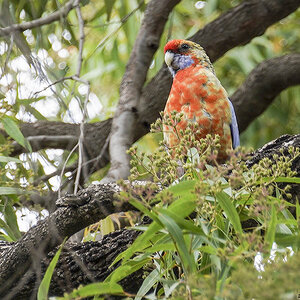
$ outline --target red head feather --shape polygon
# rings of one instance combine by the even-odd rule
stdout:
[[[180,39],[176,39],[178,40],[172,40],[167,43],[164,48],[164,53],[166,53],[169,49],[169,51],[176,52],[181,44],[187,41]]]

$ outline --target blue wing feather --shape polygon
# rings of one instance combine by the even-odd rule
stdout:
[[[230,127],[232,139],[232,145],[233,149],[234,149],[240,145],[239,131],[238,126],[236,115],[234,109],[232,102],[228,99],[230,105],[231,115],[231,122]]]

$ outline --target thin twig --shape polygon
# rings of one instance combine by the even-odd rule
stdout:
[[[110,137],[110,133],[109,133],[99,155],[95,158],[88,161],[87,163],[89,163],[95,161],[96,161],[96,163],[93,168],[90,169],[89,175],[93,173],[94,172],[96,168],[95,169],[95,165],[97,165],[107,149],[109,145]]]
[[[33,183],[34,186],[36,186],[41,182],[45,182],[49,180],[51,178],[55,176],[60,175],[61,171],[61,169],[57,169],[57,170],[49,174],[45,175],[42,176],[36,179]],[[76,164],[71,165],[73,166],[66,167],[64,171],[67,173],[67,172],[71,172],[72,171],[76,168]]]
[[[82,163],[82,167],[84,167],[89,164],[93,162],[96,162],[97,165],[97,163],[102,157],[107,149],[107,148],[109,144],[109,138],[110,136],[109,135],[106,139],[105,144],[104,144],[100,153],[97,157],[93,158]],[[62,170],[63,169],[57,169],[57,170],[48,175],[44,175],[37,179],[33,182],[34,185],[38,185],[42,180],[43,182],[47,181],[54,176],[61,174]],[[65,168],[63,172],[63,173],[70,172],[71,172],[71,174],[68,178],[68,180],[76,173],[77,173],[78,168],[77,164],[73,164],[72,166],[66,167]],[[89,175],[95,170],[91,169],[88,175]],[[64,187],[64,183],[60,185]]]
[[[61,186],[63,176],[65,172],[66,165],[68,161],[73,153],[77,148],[79,145],[79,143],[77,143],[70,152],[67,157],[65,161],[61,170],[59,178],[60,178],[60,185],[58,191],[58,198],[62,197],[61,196],[61,192],[62,184]]]
[[[87,113],[87,104],[89,99],[90,91],[90,85],[89,81],[86,81],[79,78],[81,70],[83,58],[82,59],[83,52],[83,48],[85,36],[84,31],[84,23],[82,15],[79,4],[79,0],[78,3],[76,7],[76,11],[78,20],[79,28],[79,45],[78,62],[77,69],[75,77],[77,78],[77,81],[79,81],[87,85],[88,89],[86,94],[86,98],[84,104],[82,121],[80,125],[80,134],[78,142],[78,156],[79,154],[78,161],[78,165],[77,172],[74,185],[74,194],[76,195],[78,190],[80,178],[80,176],[83,164],[84,146],[84,126],[86,121]]]
[[[6,58],[4,64],[2,68],[2,73],[0,77],[0,80],[6,72],[7,66],[12,50],[14,39],[14,35],[11,35],[10,38],[10,43],[8,47]]]
[[[54,86],[55,85],[67,80],[73,80],[73,76],[69,76],[61,78],[50,84],[44,88],[34,93],[33,96],[35,96],[40,93],[43,92],[49,88]]]
[[[84,29],[84,23],[81,11],[79,4],[79,1],[77,0],[76,12],[78,20],[79,26],[79,45],[78,62],[76,74],[77,77],[80,77],[80,74],[82,65],[83,57],[82,58],[83,52],[83,48],[85,36]]]
[[[69,0],[66,4],[56,11],[49,15],[38,19],[18,24],[13,24],[13,25],[2,28],[0,28],[0,36],[5,36],[10,35],[15,32],[17,31],[22,32],[26,30],[31,29],[45,25],[46,25],[59,20],[64,17],[66,17],[71,10],[76,7],[76,6],[80,0]]]
[[[88,90],[86,95],[86,99],[84,103],[83,112],[83,116],[82,121],[80,125],[80,134],[78,143],[79,147],[79,151],[78,168],[75,180],[74,193],[75,194],[77,193],[78,189],[81,171],[83,164],[84,146],[83,147],[84,137],[84,128],[85,122],[87,115],[87,105],[89,98],[90,90],[90,86],[89,82],[87,82]]]

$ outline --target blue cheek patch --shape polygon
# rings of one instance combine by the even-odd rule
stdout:
[[[177,71],[184,69],[190,66],[194,63],[194,60],[189,56],[177,54],[175,54],[174,57],[172,64],[172,65],[169,69],[173,77],[174,77]]]

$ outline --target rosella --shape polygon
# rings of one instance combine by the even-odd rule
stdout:
[[[164,49],[165,55],[165,61],[173,77],[173,84],[164,111],[164,116],[168,115],[171,116],[171,112],[175,111],[183,114],[182,120],[174,127],[164,124],[163,129],[165,142],[168,148],[175,147],[179,142],[180,136],[177,136],[181,129],[186,129],[188,122],[195,122],[199,125],[198,129],[200,133],[196,138],[199,139],[203,138],[208,134],[214,135],[218,134],[220,138],[220,147],[217,159],[220,162],[224,162],[228,157],[227,151],[236,148],[239,144],[239,134],[237,121],[233,106],[225,90],[217,78],[213,67],[207,55],[201,46],[193,42],[185,40],[172,40],[166,44]]]

